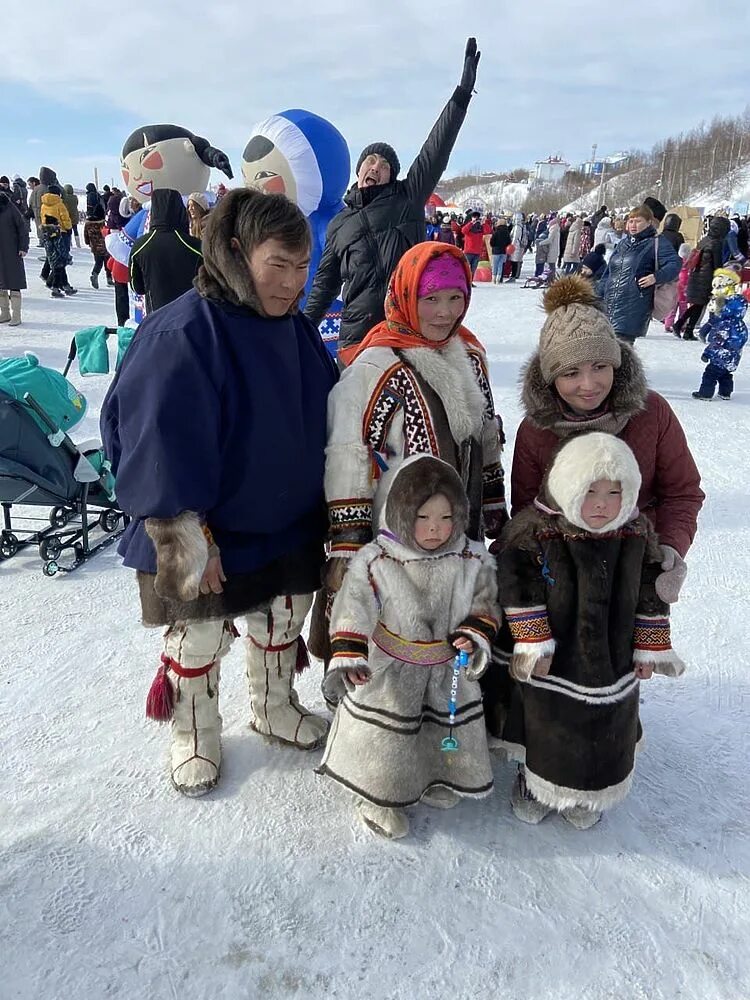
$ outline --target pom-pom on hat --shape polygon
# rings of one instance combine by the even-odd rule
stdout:
[[[548,386],[564,371],[586,362],[611,364],[615,369],[620,367],[622,355],[619,341],[590,283],[582,276],[575,275],[557,279],[544,295],[544,308],[548,315],[540,334],[539,349],[539,361],[543,379]]]
[[[400,162],[396,153],[392,146],[383,142],[376,142],[365,147],[360,155],[356,166],[355,173],[358,174],[361,166],[365,159],[371,155],[378,155],[387,161],[391,169],[391,181],[395,181],[400,171]]]

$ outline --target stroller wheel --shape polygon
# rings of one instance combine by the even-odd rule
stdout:
[[[52,560],[44,564],[43,569],[43,574],[47,577],[52,577],[56,575],[59,569],[59,567],[56,561]]]
[[[65,507],[59,506],[52,509],[49,516],[50,525],[55,528],[63,528],[68,522],[70,518],[70,512]]]
[[[3,531],[0,537],[0,557],[5,558],[10,558],[18,552],[19,542],[17,536],[11,532],[7,531]]]
[[[52,536],[42,539],[39,545],[39,554],[41,559],[46,562],[55,560],[60,554],[62,550],[62,544],[61,540],[58,536],[52,535]]]
[[[104,510],[99,516],[99,525],[104,532],[111,533],[117,529],[119,523],[120,517],[119,513],[113,510]]]

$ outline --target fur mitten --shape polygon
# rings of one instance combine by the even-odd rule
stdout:
[[[554,653],[556,643],[553,638],[542,642],[534,643],[525,642],[521,643],[515,643],[509,670],[512,677],[517,681],[523,682],[528,681],[532,674],[546,675],[549,671],[551,659]],[[542,667],[541,661],[545,661]]]
[[[687,565],[678,552],[672,547],[668,545],[661,545],[662,559],[661,566],[662,572],[655,581],[655,587],[658,597],[667,604],[677,603],[681,588],[687,576]]]
[[[146,532],[153,542],[156,552],[157,571],[154,587],[156,594],[165,599],[178,599],[182,601],[190,601],[198,598],[200,582],[208,560],[208,543],[197,514],[186,510],[176,517],[167,519],[147,518],[145,522]]]

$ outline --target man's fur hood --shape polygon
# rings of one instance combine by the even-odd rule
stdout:
[[[194,285],[202,297],[208,299],[250,309],[261,317],[266,315],[263,309],[243,253],[231,244],[236,234],[237,214],[242,205],[241,197],[234,197],[231,191],[213,209],[208,216],[202,239],[203,262],[194,281]],[[287,314],[293,314],[299,310],[296,303]],[[237,189],[241,195],[244,189]]]
[[[648,386],[641,362],[633,348],[621,342],[622,359],[620,367],[615,369],[613,385],[609,398],[611,411],[614,416],[628,419],[645,409],[648,393]],[[561,420],[560,402],[553,385],[547,385],[542,375],[538,350],[532,356],[521,372],[521,400],[525,415],[537,426],[543,429],[553,429]]]
[[[441,460],[430,456],[418,455],[405,460],[397,469],[387,487],[388,493],[381,517],[381,528],[395,535],[398,542],[410,550],[423,552],[414,539],[414,528],[417,512],[428,499],[436,494],[442,494],[449,500],[453,513],[453,532],[447,542],[438,549],[430,550],[430,555],[440,554],[452,549],[465,533],[469,518],[468,501],[461,480],[453,467]]]

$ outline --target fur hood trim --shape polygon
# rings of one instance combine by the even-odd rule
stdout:
[[[633,452],[625,442],[613,435],[597,432],[576,435],[564,444],[551,464],[546,479],[546,492],[559,506],[563,515],[568,522],[585,531],[598,535],[615,531],[637,516],[637,501],[641,485],[641,473]],[[620,481],[622,493],[620,511],[616,518],[600,528],[590,527],[583,519],[581,511],[589,486],[599,480]]]
[[[404,358],[427,382],[439,396],[445,410],[452,436],[456,443],[460,444],[472,437],[478,440],[481,436],[486,405],[468,350],[461,338],[454,335],[443,348],[407,348],[400,352]]]
[[[547,385],[542,375],[538,351],[535,352],[521,371],[521,401],[526,416],[538,427],[564,433],[575,433],[586,428],[585,422],[579,423],[565,421],[562,416],[559,399],[553,385]],[[614,379],[609,398],[611,415],[623,428],[627,421],[645,408],[648,394],[648,386],[641,362],[634,349],[621,342],[622,359],[620,367],[614,370]]]
[[[381,517],[381,538],[394,542],[422,558],[443,554],[464,548],[464,534],[469,517],[468,501],[459,476],[452,466],[441,460],[430,456],[416,455],[405,460],[394,473],[390,482],[385,486],[387,493]],[[439,492],[449,499],[453,513],[453,531],[447,542],[439,548],[427,551],[418,546],[414,538],[414,526],[417,512],[428,499]]]
[[[262,318],[266,316],[249,272],[249,268],[242,251],[231,244],[235,236],[238,213],[244,202],[230,191],[208,215],[202,239],[203,262],[194,281],[194,285],[202,297],[250,309]],[[298,312],[298,301],[289,310],[287,315]],[[247,189],[236,189],[239,194]],[[300,291],[300,300],[305,292]]]

